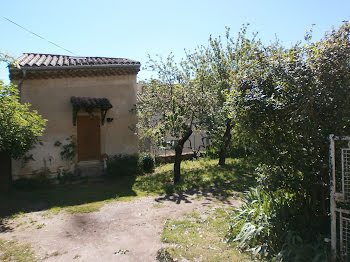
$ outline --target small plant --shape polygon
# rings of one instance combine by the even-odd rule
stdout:
[[[136,175],[140,173],[140,169],[138,163],[138,156],[136,155],[114,155],[107,160],[107,175],[115,177],[120,176],[125,176]]]
[[[67,160],[71,160],[73,159],[75,155],[75,151],[76,145],[75,143],[71,141],[69,144],[63,145],[63,149],[60,154],[62,159]]]
[[[60,184],[66,184],[73,181],[77,180],[80,177],[74,176],[72,172],[65,170],[60,171],[62,172],[58,172],[58,174],[57,178]]]
[[[30,161],[34,161],[36,159],[34,159],[32,154],[28,155],[23,156],[22,161],[23,159],[23,166]]]
[[[155,160],[153,156],[149,153],[144,153],[139,156],[139,165],[142,170],[146,173],[152,173],[154,169]]]
[[[55,257],[66,253],[68,252],[60,253],[59,251],[55,251],[49,254],[48,253],[41,259],[44,260],[45,260],[51,257]]]
[[[59,141],[55,141],[54,146],[57,147],[62,147],[62,151],[60,153],[62,160],[72,160],[75,156],[75,151],[76,145],[72,140],[72,136],[69,137],[65,139],[68,141],[69,141],[69,143],[64,145]]]
[[[160,262],[174,262],[174,260],[171,256],[169,252],[168,252],[166,248],[162,248],[157,251],[157,253],[156,260]]]
[[[126,249],[119,249],[118,251],[114,252],[114,254],[118,254],[123,255],[127,253],[128,252],[130,251]]]
[[[37,224],[36,229],[40,229],[46,226],[46,225],[47,224],[43,223],[38,225]]]
[[[305,217],[302,213],[303,209],[298,211],[296,201],[291,194],[280,192],[267,192],[258,187],[252,188],[244,194],[245,202],[236,212],[231,218],[232,223],[230,227],[230,232],[227,240],[236,242],[239,248],[247,251],[251,251],[254,256],[263,259],[272,259],[272,261],[327,261],[330,253],[326,243],[322,241],[323,237],[319,234],[308,234],[308,229],[305,224]]]
[[[59,141],[56,141],[54,144],[55,147],[58,147],[62,145],[63,144]]]

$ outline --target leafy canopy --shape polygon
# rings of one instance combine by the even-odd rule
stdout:
[[[32,148],[44,131],[46,121],[34,110],[30,110],[30,106],[28,103],[22,104],[19,101],[19,92],[15,85],[5,85],[3,81],[0,80],[0,131],[1,129],[0,138],[0,151],[8,153],[12,157],[17,158],[23,155]],[[0,54],[0,61],[7,62],[16,65],[16,62],[10,57],[1,53]]]
[[[164,60],[160,57],[155,60],[150,58],[148,67],[159,75],[156,79],[152,79],[144,84],[141,96],[143,100],[138,105],[139,130],[141,137],[150,137],[154,138],[159,146],[165,146],[167,138],[170,136],[176,139],[181,139],[185,133],[199,127],[199,120],[203,112],[205,105],[205,99],[194,78],[193,66],[187,61],[182,61],[179,63],[174,62],[174,57],[171,55]]]

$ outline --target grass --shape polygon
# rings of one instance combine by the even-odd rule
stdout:
[[[248,160],[240,159],[227,159],[227,163],[225,166],[221,167],[217,165],[218,160],[214,159],[202,158],[203,159],[195,160],[183,161],[181,167],[181,180],[180,184],[176,185],[173,184],[173,164],[167,164],[157,167],[154,174],[142,176],[138,177],[135,182],[135,190],[149,193],[166,194],[193,189],[214,187],[220,189],[220,194],[230,194],[233,192],[241,192],[246,190],[255,184],[254,167]]]
[[[15,218],[19,213],[41,210],[48,210],[51,214],[56,214],[62,211],[72,214],[79,213],[87,213],[97,211],[107,203],[111,201],[128,201],[141,196],[165,194],[170,194],[181,191],[213,188],[218,189],[213,191],[215,195],[222,197],[227,196],[235,192],[241,192],[246,190],[255,183],[254,174],[254,167],[248,160],[240,159],[227,159],[227,165],[223,167],[217,166],[217,159],[212,159],[202,158],[198,160],[190,160],[182,162],[181,171],[181,183],[177,185],[173,185],[173,164],[165,164],[157,167],[154,173],[141,176],[121,176],[113,178],[107,178],[103,181],[98,183],[90,183],[75,185],[63,185],[47,186],[41,189],[23,188],[15,188],[10,194],[5,201],[0,201],[0,217],[11,216]]]
[[[176,258],[180,261],[184,258],[190,261],[205,261],[209,262],[230,261],[234,262],[243,261],[252,261],[249,257],[241,253],[232,246],[223,242],[223,240],[227,232],[228,226],[228,216],[231,211],[220,208],[210,211],[210,214],[206,214],[207,218],[202,218],[201,214],[195,213],[187,214],[183,219],[179,220],[167,219],[161,236],[163,242],[170,244],[166,249],[172,258]]]
[[[122,176],[106,179],[97,183],[89,183],[74,185],[65,185],[47,186],[43,188],[15,188],[5,200],[0,202],[0,229],[7,229],[1,222],[4,219],[15,220],[24,216],[28,212],[40,210],[48,210],[42,213],[43,217],[54,215],[63,212],[71,214],[96,212],[100,210],[104,205],[112,201],[129,201],[141,196],[170,194],[178,192],[196,193],[208,190],[220,200],[246,190],[255,184],[254,165],[247,159],[227,159],[227,165],[223,167],[217,166],[217,159],[205,159],[183,161],[181,169],[181,182],[177,185],[173,185],[173,164],[165,164],[157,167],[154,173],[141,176]],[[249,261],[246,257],[230,246],[222,241],[227,229],[227,210],[217,209],[211,213],[207,219],[202,219],[201,215],[196,213],[189,214],[182,220],[167,220],[162,235],[163,241],[173,245],[165,250],[178,259],[182,257],[191,260],[198,258],[202,261]],[[29,244],[19,244],[15,241],[5,241],[0,239],[0,261],[8,261],[31,262],[37,261]],[[37,230],[44,228],[46,224],[40,223],[36,226]],[[163,206],[159,203],[155,203],[153,207],[158,209]],[[30,219],[29,223],[33,225],[39,221]],[[53,253],[47,256],[55,256],[60,254]],[[77,259],[81,255],[76,255],[73,259]],[[206,197],[199,194],[197,198]]]
[[[30,245],[28,244],[18,244],[18,242],[13,240],[9,241],[4,240],[0,239],[0,261],[7,262],[17,261],[18,262],[37,262],[37,260],[35,257]]]

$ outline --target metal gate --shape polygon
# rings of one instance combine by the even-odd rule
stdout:
[[[331,172],[330,181],[330,200],[331,222],[331,242],[333,254],[333,258],[332,261],[350,261],[350,136],[343,137],[330,135],[330,168]]]

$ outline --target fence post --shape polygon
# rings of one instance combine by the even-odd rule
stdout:
[[[330,155],[329,162],[331,175],[330,173],[330,202],[331,224],[331,240],[332,258],[332,262],[336,262],[337,251],[336,234],[336,205],[335,194],[336,190],[335,185],[336,185],[335,176],[335,149],[334,136],[332,133],[329,137],[330,145],[329,151]]]

